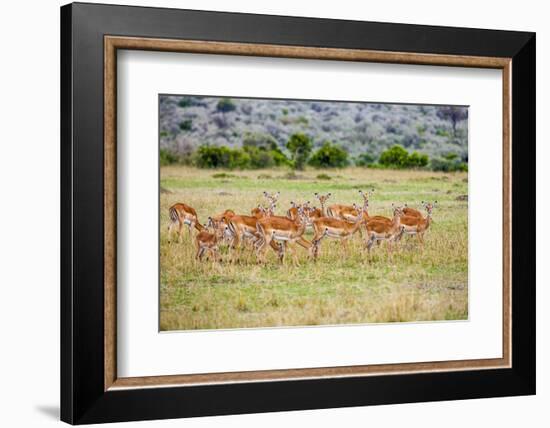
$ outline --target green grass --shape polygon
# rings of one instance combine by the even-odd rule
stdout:
[[[289,176],[287,170],[216,172],[180,166],[161,167],[161,186],[171,192],[161,194],[160,208],[161,222],[160,238],[161,266],[161,330],[210,329],[355,323],[468,319],[468,265],[467,202],[455,199],[468,193],[467,173],[437,173],[425,171],[401,171],[354,168],[339,170],[305,170]],[[333,193],[329,203],[361,203],[358,190],[369,190],[375,188],[375,192],[370,201],[369,214],[390,216],[392,203],[406,203],[419,209],[421,200],[438,201],[423,253],[414,239],[403,239],[392,261],[387,258],[384,245],[374,249],[372,260],[368,260],[358,233],[350,243],[348,254],[344,254],[340,243],[326,239],[323,243],[320,257],[316,264],[309,261],[306,251],[298,247],[299,266],[293,266],[289,258],[283,265],[279,264],[273,252],[269,251],[267,265],[258,265],[252,250],[245,250],[239,263],[230,263],[226,248],[222,248],[223,263],[194,260],[195,248],[186,227],[182,243],[167,243],[168,207],[177,202],[185,202],[195,208],[201,221],[230,208],[241,214],[249,214],[251,208],[265,202],[261,192],[281,191],[276,213],[283,216],[292,201],[310,201],[318,206],[313,193]],[[316,178],[325,173],[331,180]],[[304,237],[312,238],[309,230]]]

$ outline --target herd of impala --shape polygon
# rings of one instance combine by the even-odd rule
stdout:
[[[366,193],[360,190],[359,193],[363,199],[362,205],[344,205],[338,204],[326,205],[332,193],[324,195],[314,193],[320,204],[320,208],[310,206],[310,201],[300,204],[292,202],[285,216],[275,215],[275,209],[280,193],[263,193],[268,203],[267,207],[260,205],[251,210],[250,215],[238,215],[230,209],[209,218],[207,223],[203,225],[199,222],[196,210],[185,203],[176,203],[169,208],[168,241],[177,231],[178,239],[182,239],[183,225],[188,226],[190,237],[194,228],[198,232],[195,237],[196,251],[196,259],[201,260],[210,254],[214,260],[221,261],[219,245],[223,243],[228,245],[232,254],[231,259],[235,260],[248,242],[255,252],[259,263],[266,262],[266,254],[270,247],[282,262],[287,249],[293,254],[293,263],[297,264],[296,244],[306,249],[313,260],[318,258],[322,241],[328,238],[340,240],[347,254],[347,241],[358,231],[363,237],[365,246],[370,254],[372,245],[386,241],[388,254],[391,258],[393,245],[401,239],[403,235],[415,235],[422,246],[424,242],[423,236],[431,224],[432,211],[437,202],[432,203],[422,202],[426,215],[415,209],[406,206],[402,207],[393,205],[393,217],[370,216],[368,211],[371,192]],[[307,240],[303,235],[309,227],[313,230],[313,239]]]

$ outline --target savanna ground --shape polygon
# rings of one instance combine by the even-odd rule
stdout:
[[[462,320],[468,318],[468,209],[466,197],[468,192],[467,173],[439,173],[428,171],[405,171],[352,168],[340,170],[307,170],[294,177],[284,170],[236,171],[223,172],[179,166],[161,167],[160,229],[160,330],[211,329],[444,320]],[[365,191],[375,188],[369,204],[369,214],[391,216],[391,203],[405,204],[420,209],[421,200],[439,201],[433,213],[433,222],[425,236],[425,247],[422,253],[415,238],[404,237],[391,261],[386,254],[385,244],[374,248],[370,262],[358,232],[351,240],[348,254],[344,253],[340,242],[325,237],[317,263],[309,262],[307,251],[298,246],[299,266],[292,266],[290,253],[283,265],[279,264],[273,251],[269,250],[267,266],[258,265],[253,251],[247,248],[238,263],[228,263],[227,248],[222,247],[223,263],[195,260],[195,247],[185,226],[182,243],[167,243],[168,209],[174,202],[184,202],[196,208],[200,222],[205,223],[208,217],[230,208],[239,214],[249,214],[252,207],[266,203],[261,192],[281,192],[277,208],[277,215],[284,215],[291,201],[302,202],[309,200],[319,207],[313,193],[333,193],[329,203],[361,203],[359,188]],[[304,236],[309,240],[313,234],[309,229]],[[324,173],[331,179],[317,178]]]

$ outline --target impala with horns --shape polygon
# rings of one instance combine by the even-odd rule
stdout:
[[[173,229],[177,227],[178,240],[181,242],[183,226],[186,225],[189,227],[189,234],[191,237],[191,229],[195,228],[200,232],[205,228],[200,223],[195,209],[184,203],[176,203],[169,208],[168,242],[170,242]]]

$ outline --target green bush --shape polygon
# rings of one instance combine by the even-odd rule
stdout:
[[[268,168],[274,166],[275,162],[274,163],[273,157],[270,151],[264,150],[257,147],[251,146],[244,146],[243,151],[249,156],[250,160],[249,167],[255,169]]]
[[[165,166],[174,164],[179,163],[179,157],[165,149],[160,149],[159,156],[159,161],[161,166]]]
[[[195,157],[195,165],[201,168],[210,168],[245,169],[250,166],[250,156],[242,150],[236,149],[231,149],[226,147],[210,146],[202,145],[197,151]]]
[[[390,168],[422,168],[427,166],[429,162],[429,159],[427,155],[416,152],[409,154],[406,149],[399,145],[395,145],[380,155],[379,161],[380,165]]]
[[[457,158],[452,159],[442,158],[433,158],[430,162],[430,167],[433,171],[452,172],[460,171],[467,172],[468,170],[468,164],[464,162]]]
[[[369,153],[361,153],[355,160],[355,165],[358,166],[365,167],[373,164],[376,160],[374,156]]]
[[[236,108],[235,104],[228,98],[223,98],[218,102],[217,106],[217,110],[224,113],[234,111]]]
[[[348,165],[348,153],[343,149],[327,141],[313,154],[309,161],[309,165],[319,168],[340,168],[344,167]]]
[[[395,145],[385,151],[380,155],[379,162],[382,165],[388,167],[401,168],[405,168],[407,167],[409,155],[406,149],[399,145]]]
[[[303,170],[306,163],[308,159],[312,149],[312,143],[310,138],[306,135],[301,133],[297,133],[292,135],[286,145],[291,154],[292,160],[292,166],[296,169]]]
[[[417,168],[422,168],[427,166],[429,162],[429,160],[428,156],[424,154],[419,154],[418,152],[414,152],[409,155],[408,160],[408,167]]]
[[[292,163],[283,152],[278,149],[276,150],[271,150],[270,152],[273,158],[274,164],[279,167],[286,166],[290,166],[293,164]]]

